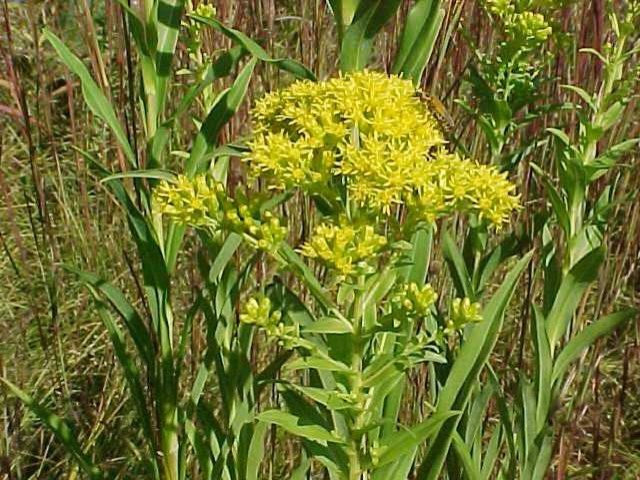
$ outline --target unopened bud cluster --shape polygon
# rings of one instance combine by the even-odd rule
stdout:
[[[297,325],[285,325],[282,321],[282,315],[280,310],[272,309],[272,304],[268,297],[262,295],[249,298],[241,310],[239,318],[242,323],[251,324],[258,326],[265,332],[267,336],[277,341],[278,344],[287,348],[292,348],[297,345],[297,341],[299,338],[299,330]]]
[[[481,305],[476,302],[471,302],[469,298],[457,298],[453,300],[444,331],[445,335],[451,335],[465,327],[467,324],[480,322],[483,318],[481,312]]]
[[[393,311],[409,318],[423,318],[429,315],[432,307],[437,299],[437,294],[433,288],[429,284],[419,287],[416,283],[412,282],[400,285],[390,299]]]

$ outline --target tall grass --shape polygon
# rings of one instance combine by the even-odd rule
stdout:
[[[639,473],[637,318],[626,308],[638,305],[637,32],[623,22],[631,4],[574,3],[542,8],[556,33],[527,56],[534,69],[533,95],[501,97],[499,52],[510,32],[480,2],[217,2],[215,19],[201,16],[185,17],[181,2],[169,2],[156,12],[151,1],[141,11],[127,2],[4,2],[0,50],[5,68],[0,76],[0,177],[4,281],[0,341],[0,376],[12,386],[1,392],[0,479],[105,476],[127,478],[304,478],[321,472],[324,456],[310,441],[309,430],[288,429],[306,439],[300,442],[264,422],[247,422],[246,418],[264,411],[262,419],[291,427],[290,418],[272,412],[286,400],[289,416],[310,414],[289,389],[275,388],[299,379],[301,389],[314,384],[314,372],[283,379],[278,368],[290,359],[287,351],[236,319],[245,299],[239,295],[268,278],[269,261],[246,256],[238,238],[231,234],[223,244],[163,222],[150,208],[151,191],[173,170],[193,177],[215,158],[214,174],[230,191],[245,181],[242,164],[249,106],[265,93],[290,83],[294,77],[329,76],[367,66],[404,74],[436,98],[438,108],[446,109],[448,142],[480,163],[491,163],[510,172],[524,207],[512,218],[512,227],[496,238],[472,219],[452,218],[426,237],[417,252],[432,252],[423,268],[440,295],[437,311],[445,311],[454,296],[485,304],[485,323],[468,332],[467,341],[459,348],[452,344],[450,367],[421,365],[409,373],[403,390],[385,402],[398,405],[394,420],[407,426],[429,421],[431,408],[442,415],[437,428],[424,431],[427,447],[414,445],[416,478],[436,478],[445,470],[449,478],[634,478]],[[296,226],[296,237],[303,242],[312,232],[310,201],[295,195],[282,209]],[[534,248],[534,261],[516,267],[524,273],[520,283],[497,288],[515,258]],[[353,479],[370,459],[357,457],[358,445],[348,451]],[[516,289],[509,308],[488,300]],[[328,419],[306,418],[305,422],[335,422],[342,413],[320,409]],[[283,285],[297,289],[318,270]],[[508,79],[533,73],[510,70]]]

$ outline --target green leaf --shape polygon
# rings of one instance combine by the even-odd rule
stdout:
[[[536,363],[536,391],[538,392],[537,401],[536,417],[537,433],[546,423],[549,407],[551,402],[552,386],[552,378],[553,365],[549,342],[545,326],[545,319],[543,313],[535,304],[533,307],[533,320],[532,324]]]
[[[351,368],[345,364],[341,362],[327,358],[310,355],[312,356],[298,358],[290,362],[286,366],[286,370],[290,371],[302,369],[311,369],[340,372],[347,374],[351,374],[352,372]]]
[[[600,59],[605,65],[608,65],[609,63],[605,56],[600,52],[593,48],[580,48],[579,51],[581,53],[588,53],[593,55]]]
[[[343,27],[349,25],[352,21],[358,6],[364,0],[327,0],[327,1],[336,21],[339,31],[342,31]]]
[[[175,180],[176,176],[174,173],[167,170],[159,169],[146,169],[144,170],[133,170],[112,175],[106,177],[101,179],[99,183],[106,183],[115,180],[126,178],[141,178],[163,180],[171,181]]]
[[[558,355],[554,364],[552,380],[554,383],[562,378],[571,363],[577,359],[583,351],[591,345],[599,338],[608,334],[621,325],[638,314],[637,309],[627,309],[606,316],[598,320],[585,328],[571,339]]]
[[[123,371],[126,382],[133,399],[138,415],[138,419],[142,425],[144,433],[149,443],[150,451],[153,452],[157,450],[155,435],[150,421],[151,416],[148,410],[140,373],[135,363],[127,352],[125,340],[124,336],[110,315],[106,306],[100,299],[96,291],[91,289],[94,297],[99,315],[109,335],[117,358]]]
[[[152,369],[155,355],[151,336],[146,325],[137,311],[131,304],[120,290],[112,284],[93,274],[79,270],[70,266],[63,266],[68,271],[74,274],[84,283],[88,286],[92,293],[99,293],[106,299],[121,318],[131,337],[143,361],[147,368]]]
[[[571,235],[571,224],[566,203],[557,190],[546,176],[541,177],[548,195],[548,198],[551,204],[557,219],[558,223],[568,237]]]
[[[308,333],[331,334],[329,333],[338,334],[353,333],[353,328],[351,324],[343,319],[329,317],[325,317],[301,328],[302,332]]]
[[[299,386],[300,385],[291,384],[286,387],[294,389],[311,399],[325,406],[333,411],[336,411],[351,408],[353,405],[340,397],[338,391],[328,390],[324,388]]]
[[[222,273],[243,241],[243,236],[233,232],[228,235],[210,267],[208,275],[209,282],[215,283],[219,280]]]
[[[261,463],[264,457],[265,449],[265,444],[264,440],[268,425],[267,423],[258,423],[253,429],[250,445],[248,450],[247,463],[247,474],[246,476],[247,480],[259,480],[260,470]]]
[[[368,0],[360,2],[351,23],[345,32],[340,51],[340,70],[345,72],[364,69],[371,55],[373,42],[375,37],[389,19],[394,15],[400,4],[400,0]]]
[[[571,141],[568,136],[564,131],[554,128],[547,128],[546,131],[550,133],[560,140],[563,144],[567,146],[571,144]]]
[[[222,53],[217,59],[208,66],[201,80],[196,84],[189,88],[188,92],[183,97],[175,111],[165,125],[169,125],[180,116],[188,111],[194,100],[210,85],[217,79],[228,76],[236,66],[241,58],[246,54],[246,50],[241,46],[235,46]]]
[[[117,140],[121,146],[126,157],[132,166],[137,166],[137,161],[136,156],[131,147],[126,135],[112,106],[94,80],[88,70],[79,58],[72,53],[68,48],[57,36],[47,29],[43,30],[43,36],[53,47],[56,51],[58,55],[68,68],[79,78],[84,98],[88,106],[93,113],[107,123]]]
[[[50,430],[51,430],[67,451],[74,457],[78,464],[90,479],[101,479],[105,478],[100,470],[83,451],[77,440],[75,435],[68,423],[50,411],[35,400],[25,392],[5,378],[0,377],[0,379],[19,400]]]
[[[452,439],[454,450],[458,459],[459,460],[464,472],[466,480],[481,480],[481,474],[473,460],[470,453],[469,448],[458,432],[454,432]]]
[[[446,420],[459,415],[459,412],[451,411],[453,412],[445,412],[435,413],[415,426],[398,431],[384,437],[380,441],[380,452],[377,467],[378,468],[395,461],[402,456],[414,456],[416,450],[424,441],[437,432],[440,427]]]
[[[566,89],[572,91],[580,96],[594,112],[597,111],[597,107],[595,103],[594,98],[587,92],[583,89],[579,87],[572,85],[561,85],[561,87]]]
[[[477,300],[471,282],[471,277],[467,269],[463,256],[452,237],[448,232],[443,230],[442,239],[442,247],[443,255],[447,264],[458,295],[466,297],[473,301]]]
[[[345,443],[320,425],[310,424],[305,424],[304,420],[290,413],[279,410],[268,410],[257,415],[256,418],[258,421],[277,425],[292,434],[306,439],[315,441],[326,446],[327,443]]]
[[[328,293],[317,279],[313,273],[296,252],[287,244],[283,243],[279,250],[283,257],[288,263],[290,268],[300,275],[309,290],[317,301],[323,306],[328,309],[333,308],[333,303],[330,298]]]
[[[596,248],[583,257],[567,274],[563,279],[554,302],[547,316],[546,325],[551,353],[553,354],[557,343],[566,330],[569,321],[579,304],[586,289],[597,277],[599,267],[604,258],[604,250],[601,248]]]
[[[602,130],[603,132],[609,129],[619,122],[622,117],[623,111],[624,113],[625,106],[622,102],[618,101],[611,105],[602,115],[599,119],[598,125]]]
[[[425,285],[430,260],[433,237],[433,230],[431,226],[430,228],[419,229],[413,236],[411,240],[411,251],[409,252],[408,259],[411,265],[407,267],[403,270],[403,274],[405,281],[415,283],[421,287]]]
[[[192,148],[190,157],[185,167],[185,175],[192,177],[203,169],[202,160],[205,154],[211,151],[218,142],[218,137],[222,128],[231,118],[236,112],[244,98],[254,69],[256,64],[255,58],[248,62],[236,78],[232,86],[219,95],[206,117],[195,140]]]
[[[296,469],[292,472],[290,480],[308,480],[307,474],[311,465],[310,459],[308,457],[305,451],[303,450],[300,455],[300,462]]]
[[[137,14],[128,4],[126,0],[116,0],[125,12],[128,19],[131,32],[141,55],[148,57],[149,55],[149,47],[147,43],[146,34],[144,23]]]
[[[242,32],[225,26],[220,22],[215,19],[194,15],[188,16],[197,21],[212,27],[238,44],[248,51],[251,55],[264,62],[272,64],[279,68],[292,74],[298,78],[316,81],[315,75],[303,65],[295,60],[270,57],[262,47]]]
[[[465,409],[470,393],[477,380],[478,376],[486,364],[497,340],[502,324],[505,311],[512,297],[520,277],[532,257],[533,252],[529,252],[509,271],[501,285],[483,310],[483,320],[472,328],[465,336],[465,340],[451,369],[439,397],[435,412],[448,412],[453,409],[461,411]],[[453,433],[457,429],[458,419],[454,418],[446,421],[438,433],[419,469],[418,478],[429,480],[437,480],[449,449]]]
[[[169,80],[171,73],[171,66],[175,51],[183,14],[185,0],[161,0],[157,2],[156,16],[157,41],[155,51],[155,65],[156,69],[155,88],[156,100],[157,104],[155,108],[160,115],[163,112],[168,90]]]
[[[414,84],[419,84],[424,70],[431,56],[445,13],[440,0],[418,0],[409,12],[392,69],[392,73],[402,75],[413,80]]]

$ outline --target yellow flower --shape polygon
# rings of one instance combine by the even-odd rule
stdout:
[[[419,99],[413,85],[409,80],[374,72],[364,71],[318,83],[299,81],[284,89],[267,95],[257,103],[252,113],[255,130],[254,138],[250,143],[252,151],[247,158],[251,176],[263,178],[270,187],[280,189],[298,188],[313,193],[326,192],[336,177],[346,184],[350,201],[375,215],[390,215],[396,206],[404,204],[414,208],[413,217],[432,222],[441,216],[455,211],[476,213],[490,222],[501,224],[517,204],[513,186],[492,167],[482,166],[449,153],[444,149],[445,141],[437,122],[426,104]]]
[[[255,247],[271,253],[275,252],[286,236],[287,230],[270,211],[260,212],[260,205],[263,199],[258,196],[254,199],[250,199],[238,189],[235,198],[228,197],[222,184],[204,175],[200,175],[192,179],[182,176],[177,177],[174,181],[162,181],[154,191],[153,198],[154,210],[168,217],[174,222],[199,228],[208,228],[215,231],[223,229],[241,234]]]
[[[192,225],[196,227],[206,227],[217,228],[222,219],[221,208],[219,196],[224,193],[223,185],[213,180],[200,176],[192,180],[184,176],[178,176],[173,182],[162,181],[154,191],[153,200],[154,209],[158,212],[170,217],[174,222]]]
[[[376,233],[371,225],[354,226],[342,219],[340,225],[328,224],[320,224],[314,231],[310,239],[301,248],[302,255],[316,260],[345,277],[363,273],[372,265],[376,257],[387,245],[387,238]]]
[[[395,292],[391,298],[391,305],[395,311],[405,317],[418,318],[423,318],[431,314],[431,309],[438,297],[438,295],[429,283],[420,288],[415,282],[401,284],[395,288]]]
[[[513,34],[528,42],[539,43],[543,42],[552,34],[552,29],[544,18],[544,16],[538,13],[529,12],[515,13],[510,19],[508,26],[509,30],[513,32]]]

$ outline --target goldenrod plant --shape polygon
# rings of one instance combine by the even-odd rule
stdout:
[[[602,240],[608,229],[607,213],[612,207],[615,184],[606,186],[594,205],[586,201],[592,184],[616,166],[617,159],[628,150],[637,146],[640,140],[635,138],[619,141],[611,131],[620,121],[622,113],[630,100],[628,95],[638,77],[625,78],[623,73],[630,57],[638,52],[638,48],[628,44],[628,36],[637,26],[640,12],[638,4],[631,2],[624,13],[609,12],[609,21],[615,36],[602,54],[589,49],[582,53],[596,55],[603,64],[604,74],[598,90],[592,94],[577,86],[565,85],[566,89],[576,93],[585,104],[578,107],[579,128],[574,140],[562,129],[549,127],[548,131],[556,140],[556,157],[557,185],[538,167],[534,168],[547,191],[552,214],[544,228],[542,243],[544,257],[540,273],[544,278],[544,292],[542,305],[534,304],[531,334],[535,355],[532,380],[522,375],[517,406],[511,414],[516,432],[515,451],[511,452],[517,459],[519,479],[544,479],[551,461],[555,428],[554,416],[558,415],[571,382],[569,374],[573,365],[589,346],[632,318],[637,313],[632,309],[619,310],[589,322],[580,315],[580,304],[584,302],[605,258],[605,251]],[[561,230],[560,240],[551,233],[555,229]],[[598,143],[604,146],[599,152]]]
[[[546,112],[561,107],[548,102],[540,103],[540,87],[548,80],[546,70],[551,59],[543,50],[544,44],[552,39],[554,31],[549,17],[560,5],[548,4],[525,1],[487,0],[484,6],[487,13],[494,21],[500,36],[493,52],[487,52],[477,46],[473,46],[475,55],[469,68],[468,81],[471,86],[471,102],[460,102],[477,123],[485,137],[492,163],[503,169],[513,170],[528,148],[536,147],[540,139],[536,138],[529,139],[524,147],[505,151],[505,146],[512,144],[511,138]]]
[[[37,432],[40,451],[10,439],[0,441],[0,474],[21,480],[30,478],[194,480],[463,480],[566,478],[563,423],[587,395],[593,369],[583,369],[594,342],[609,351],[619,340],[606,337],[636,315],[632,278],[626,292],[592,293],[613,283],[604,281],[613,233],[624,231],[631,245],[632,228],[612,226],[621,203],[640,225],[632,197],[638,185],[622,159],[637,156],[636,110],[639,8],[636,2],[608,6],[602,48],[576,49],[575,54],[598,62],[601,73],[586,76],[560,45],[567,40],[557,11],[569,19],[574,3],[516,0],[445,3],[438,0],[338,0],[293,2],[169,0],[117,1],[92,4],[118,15],[118,24],[104,22],[125,48],[114,57],[107,42],[91,41],[91,69],[66,31],[64,41],[47,27],[36,49],[48,49],[69,73],[66,90],[70,111],[76,86],[99,133],[87,128],[82,143],[73,135],[74,156],[91,166],[91,203],[112,200],[129,231],[107,240],[116,227],[93,232],[104,237],[103,262],[97,266],[76,256],[52,257],[82,293],[71,310],[92,310],[91,353],[77,356],[82,370],[93,370],[94,354],[109,371],[106,379],[79,370],[111,406],[84,423],[86,395],[61,361],[61,384],[18,376],[0,348],[0,377],[9,395],[0,405],[0,422],[6,436],[25,425]],[[621,370],[618,426],[633,377],[632,353],[626,352],[610,370]],[[553,90],[552,56],[571,64],[562,73],[572,83]],[[57,278],[47,283],[53,321],[58,321]],[[443,122],[443,104],[427,94],[445,94],[456,115]],[[318,72],[291,58],[271,56],[276,51],[301,53]],[[0,42],[12,83],[16,75],[12,53]],[[128,75],[116,87],[112,62]],[[44,120],[24,116],[24,133]],[[635,252],[630,251],[620,265],[635,268]],[[46,145],[57,161],[68,149]],[[81,4],[88,27],[92,25],[89,2]],[[67,327],[85,333],[81,316]],[[9,256],[9,262],[19,274],[22,260]],[[58,340],[56,358],[65,359],[63,342]],[[268,38],[269,52],[251,38]],[[10,95],[21,95],[19,85],[10,83]],[[20,461],[44,458],[35,468]],[[63,187],[68,172],[56,166]],[[3,228],[0,237],[4,250],[10,251]],[[593,439],[594,463],[600,444]],[[121,247],[125,263],[117,267]]]
[[[519,202],[512,184],[496,170],[449,153],[431,112],[417,97],[412,81],[367,70],[316,83],[303,80],[259,100],[253,111],[254,134],[246,160],[251,176],[273,194],[288,198],[297,191],[314,199],[320,213],[317,226],[297,249],[288,245],[279,234],[267,236],[279,242],[264,242],[259,208],[238,218],[235,205],[231,215],[238,223],[227,223],[229,199],[221,200],[221,189],[208,185],[208,179],[165,181],[156,189],[154,203],[163,215],[200,229],[213,241],[225,242],[229,235],[242,235],[251,245],[269,254],[271,278],[264,278],[255,294],[247,292],[238,320],[260,330],[284,349],[296,352],[282,365],[286,373],[277,384],[288,408],[262,411],[256,419],[275,424],[301,439],[307,453],[303,471],[314,458],[325,466],[332,478],[349,480],[406,478],[420,448],[430,436],[438,436],[437,461],[442,461],[466,399],[465,390],[470,388],[485,363],[509,299],[529,256],[519,261],[485,309],[465,298],[454,299],[447,313],[435,307],[438,294],[427,281],[428,256],[424,256],[437,221],[456,213],[476,215],[481,221],[499,228]],[[398,425],[398,410],[407,375],[417,364],[445,363],[450,349],[465,329],[470,329],[432,413],[414,425]],[[287,271],[297,275],[306,288],[300,292],[281,281]],[[272,216],[267,224],[279,233],[283,222]],[[297,382],[294,372],[305,371],[309,382]],[[302,294],[308,289],[313,303]]]

